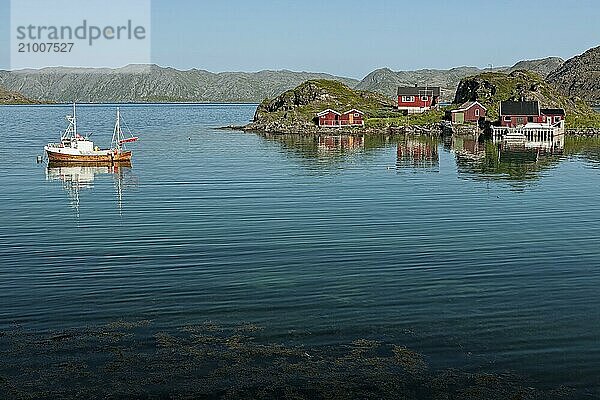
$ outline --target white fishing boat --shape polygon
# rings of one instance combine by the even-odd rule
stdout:
[[[128,137],[125,137],[121,127],[121,119],[119,107],[117,109],[116,120],[111,143],[111,148],[107,149],[101,149],[93,143],[89,136],[83,136],[78,131],[76,112],[76,105],[73,103],[73,114],[66,117],[69,122],[69,126],[61,136],[60,143],[52,143],[45,146],[44,149],[50,163],[73,164],[91,163],[98,164],[106,164],[110,165],[120,163],[131,163],[132,152],[124,147],[128,143],[137,141],[138,137],[133,136],[130,131]]]

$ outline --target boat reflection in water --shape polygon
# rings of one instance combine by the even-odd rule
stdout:
[[[125,163],[110,166],[105,164],[91,165],[89,163],[83,164],[73,164],[49,163],[46,173],[46,181],[60,181],[70,200],[71,207],[75,210],[77,217],[79,217],[80,205],[80,194],[86,190],[92,189],[98,176],[112,176],[114,183],[114,187],[120,216],[122,214],[123,198],[123,190],[127,187],[136,186],[135,177],[131,175],[131,163]]]
[[[318,135],[317,138],[317,145],[319,150],[327,152],[334,151],[334,152],[351,151],[362,150],[364,147],[364,136],[338,135]]]
[[[463,137],[454,137],[444,143],[455,154],[459,173],[465,173],[472,177],[479,178],[508,180],[518,182],[525,182],[533,179],[537,179],[542,171],[557,165],[564,150],[564,135],[560,135],[544,137],[537,136],[513,138],[494,138],[484,141],[481,136],[475,135]]]
[[[406,137],[405,139],[397,144],[397,159],[396,164],[397,168],[435,168],[439,167],[439,162],[438,141],[433,139],[424,137]]]

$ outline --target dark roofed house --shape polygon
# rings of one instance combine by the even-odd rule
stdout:
[[[406,87],[399,87],[397,92],[398,98],[398,110],[405,111],[408,113],[421,113],[438,105],[441,91],[441,87],[417,86],[408,86]]]
[[[564,125],[565,115],[565,110],[558,108],[544,108],[540,110],[543,121],[539,121],[551,125]]]
[[[508,127],[515,127],[527,124],[528,123],[536,123],[540,122],[540,109],[538,101],[512,101],[502,101],[500,104],[500,110],[501,126]]]

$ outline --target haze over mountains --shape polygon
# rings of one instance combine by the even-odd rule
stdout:
[[[82,102],[260,102],[266,98],[272,98],[310,79],[327,79],[339,81],[352,88],[376,92],[395,98],[398,85],[418,85],[442,86],[442,100],[452,101],[459,80],[485,71],[475,67],[459,67],[446,70],[426,69],[414,71],[394,71],[384,68],[373,71],[360,81],[353,79],[321,73],[287,71],[233,72],[214,73],[196,69],[183,71],[168,67],[131,65],[118,69],[76,69],[56,67],[38,70],[0,71],[0,86],[10,91],[17,91],[29,98],[42,101],[69,102],[75,101]],[[524,69],[536,72],[544,77],[561,67],[564,61],[556,56],[539,60],[522,61],[511,67],[500,67],[493,70],[510,72],[517,69]]]

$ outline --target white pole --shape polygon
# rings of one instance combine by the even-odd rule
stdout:
[[[76,139],[77,135],[77,128],[76,111],[76,104],[74,101],[73,106],[73,116],[74,132],[74,136]]]

